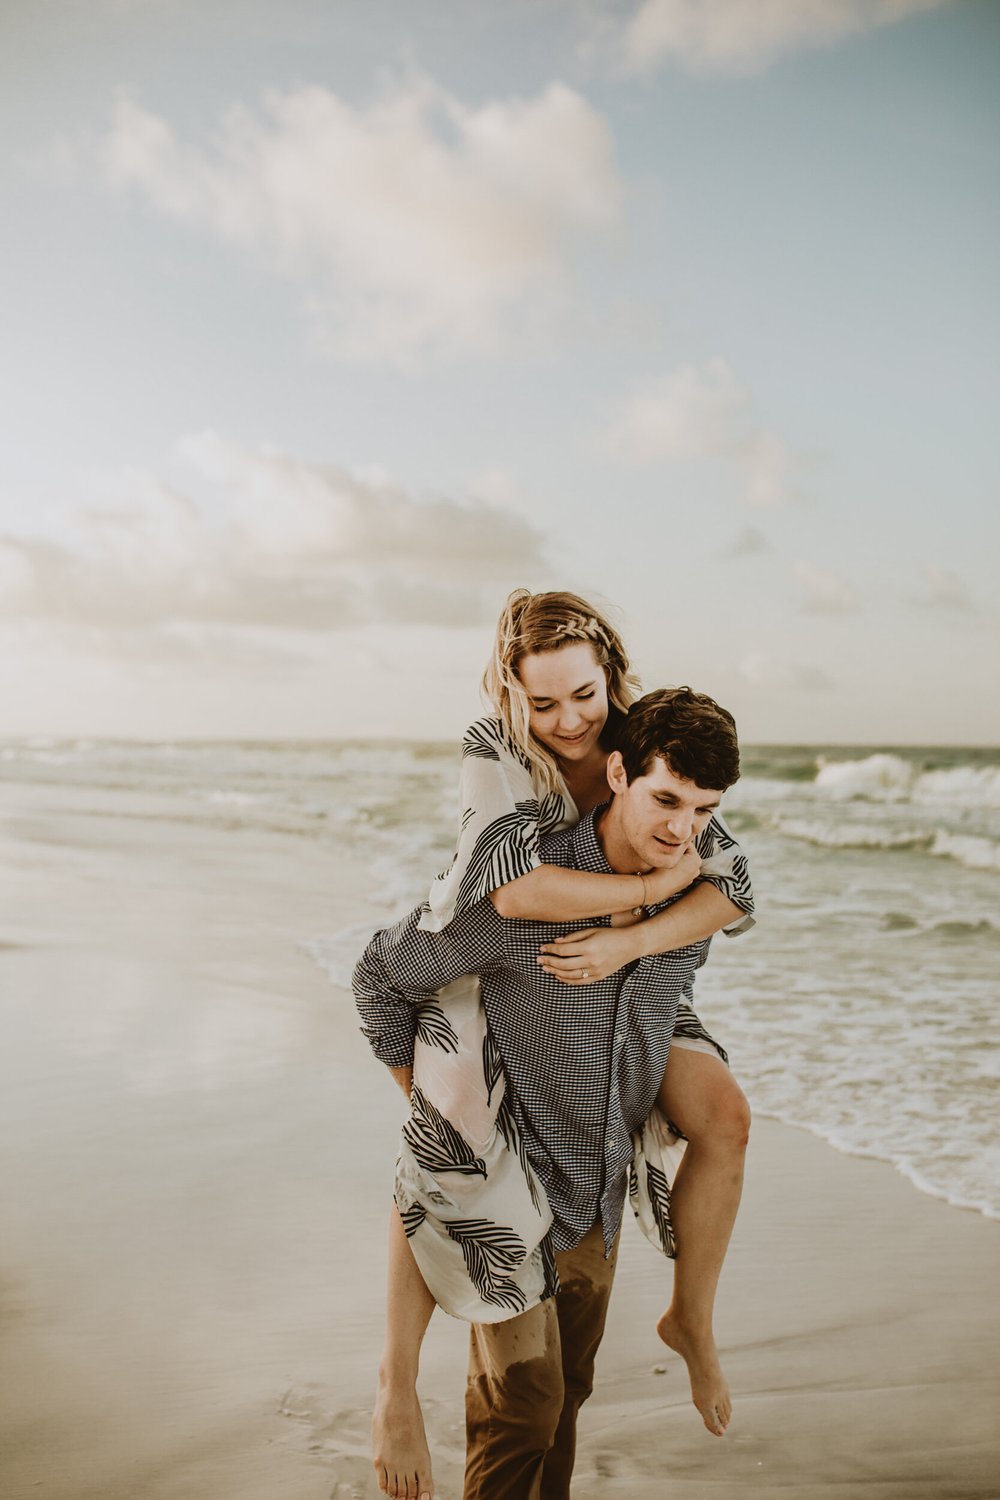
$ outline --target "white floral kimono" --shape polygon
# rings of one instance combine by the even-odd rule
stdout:
[[[395,1199],[416,1261],[438,1305],[455,1317],[483,1323],[505,1320],[551,1296],[559,1287],[547,1235],[553,1218],[543,1190],[523,1150],[516,1125],[506,1104],[504,1072],[486,1023],[477,979],[472,975],[439,991],[433,1004],[418,1008],[411,1118],[404,1127],[395,1180]],[[579,812],[564,784],[554,791],[540,787],[530,763],[494,718],[473,723],[464,740],[460,785],[461,809],[458,845],[453,864],[434,881],[419,926],[436,931],[496,889],[539,866],[539,838],[578,821]],[[670,1186],[683,1153],[684,1140],[657,1109],[634,1135],[635,1157],[630,1173],[630,1199],[640,1226],[654,1245],[671,1257],[676,1252],[670,1218]],[[752,907],[745,858],[716,814],[713,823],[716,833],[702,871],[749,911]],[[672,1044],[726,1056],[682,999]],[[749,915],[727,929],[735,932],[753,923]]]

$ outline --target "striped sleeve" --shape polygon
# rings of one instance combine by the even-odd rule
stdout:
[[[747,857],[719,813],[715,812],[697,841],[696,848],[702,859],[701,879],[712,883],[737,906],[741,908],[743,915],[721,929],[730,937],[746,932],[755,925],[755,904]]]
[[[421,928],[436,932],[495,890],[538,867],[540,834],[563,824],[568,817],[564,801],[558,792],[545,793],[536,785],[528,759],[512,744],[497,719],[482,719],[471,726],[463,740],[460,782],[460,812],[457,849],[451,865],[434,881],[420,919]]]

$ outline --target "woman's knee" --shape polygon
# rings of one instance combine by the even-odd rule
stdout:
[[[718,1108],[712,1115],[712,1132],[726,1141],[728,1145],[735,1149],[746,1149],[749,1139],[751,1120],[750,1106],[742,1090],[732,1079],[732,1087],[724,1092],[719,1101]]]
[[[734,1145],[745,1150],[750,1142],[750,1105],[742,1088],[736,1088],[736,1095],[726,1105],[726,1138]]]
[[[744,1150],[748,1142],[751,1118],[748,1101],[729,1069],[718,1057],[691,1049],[673,1049],[659,1097],[660,1109],[679,1127],[689,1142]]]

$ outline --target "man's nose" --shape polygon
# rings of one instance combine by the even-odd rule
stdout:
[[[678,809],[672,812],[668,820],[668,827],[673,837],[679,841],[684,841],[690,838],[693,830],[693,815],[690,811]]]

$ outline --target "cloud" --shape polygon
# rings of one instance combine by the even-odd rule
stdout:
[[[725,557],[734,558],[754,555],[766,550],[768,544],[763,534],[758,528],[750,526],[743,528],[729,544],[722,549],[721,555]]]
[[[800,559],[793,566],[793,573],[800,587],[800,607],[808,612],[838,614],[855,612],[859,607],[859,601],[853,586],[832,572],[820,569]]]
[[[963,579],[952,571],[929,565],[923,568],[924,587],[912,598],[912,602],[920,607],[950,612],[971,613],[975,610],[973,600]]]
[[[935,9],[950,0],[642,0],[627,18],[607,22],[608,40],[626,72],[647,73],[669,60],[693,72],[744,74],[761,71],[780,56],[797,51],[833,45],[849,37],[899,22],[910,16]]]
[[[738,670],[739,676],[753,687],[763,690],[790,691],[824,691],[832,688],[834,684],[827,674],[818,668],[771,657],[764,653],[751,653],[740,663]]]
[[[430,355],[446,356],[498,347],[511,314],[563,296],[569,281],[568,254],[575,239],[615,223],[622,194],[606,120],[579,93],[556,81],[533,98],[494,100],[472,109],[427,78],[390,83],[375,103],[358,109],[319,85],[266,93],[260,113],[236,106],[222,117],[208,145],[181,143],[168,121],[125,96],[119,99],[100,153],[108,180],[119,189],[136,189],[164,216],[207,232],[302,285],[318,339],[342,356],[403,362]]]
[[[610,424],[603,443],[606,451],[629,462],[646,463],[692,459],[716,459],[732,466],[740,477],[748,503],[762,507],[778,506],[795,497],[798,461],[785,443],[759,423],[750,392],[737,378],[724,358],[714,357],[700,366],[685,364],[634,392]]]
[[[385,479],[361,478],[338,466],[309,464],[273,449],[247,449],[209,430],[180,440],[177,454],[190,479],[184,492],[149,475],[128,474],[113,487],[110,502],[78,512],[79,545],[72,547],[33,537],[0,537],[0,616],[67,623],[106,632],[174,632],[168,643],[182,650],[193,627],[314,632],[373,622],[479,624],[490,617],[484,598],[495,584],[529,572],[540,564],[542,537],[528,521],[497,504],[437,497],[417,499]]]

